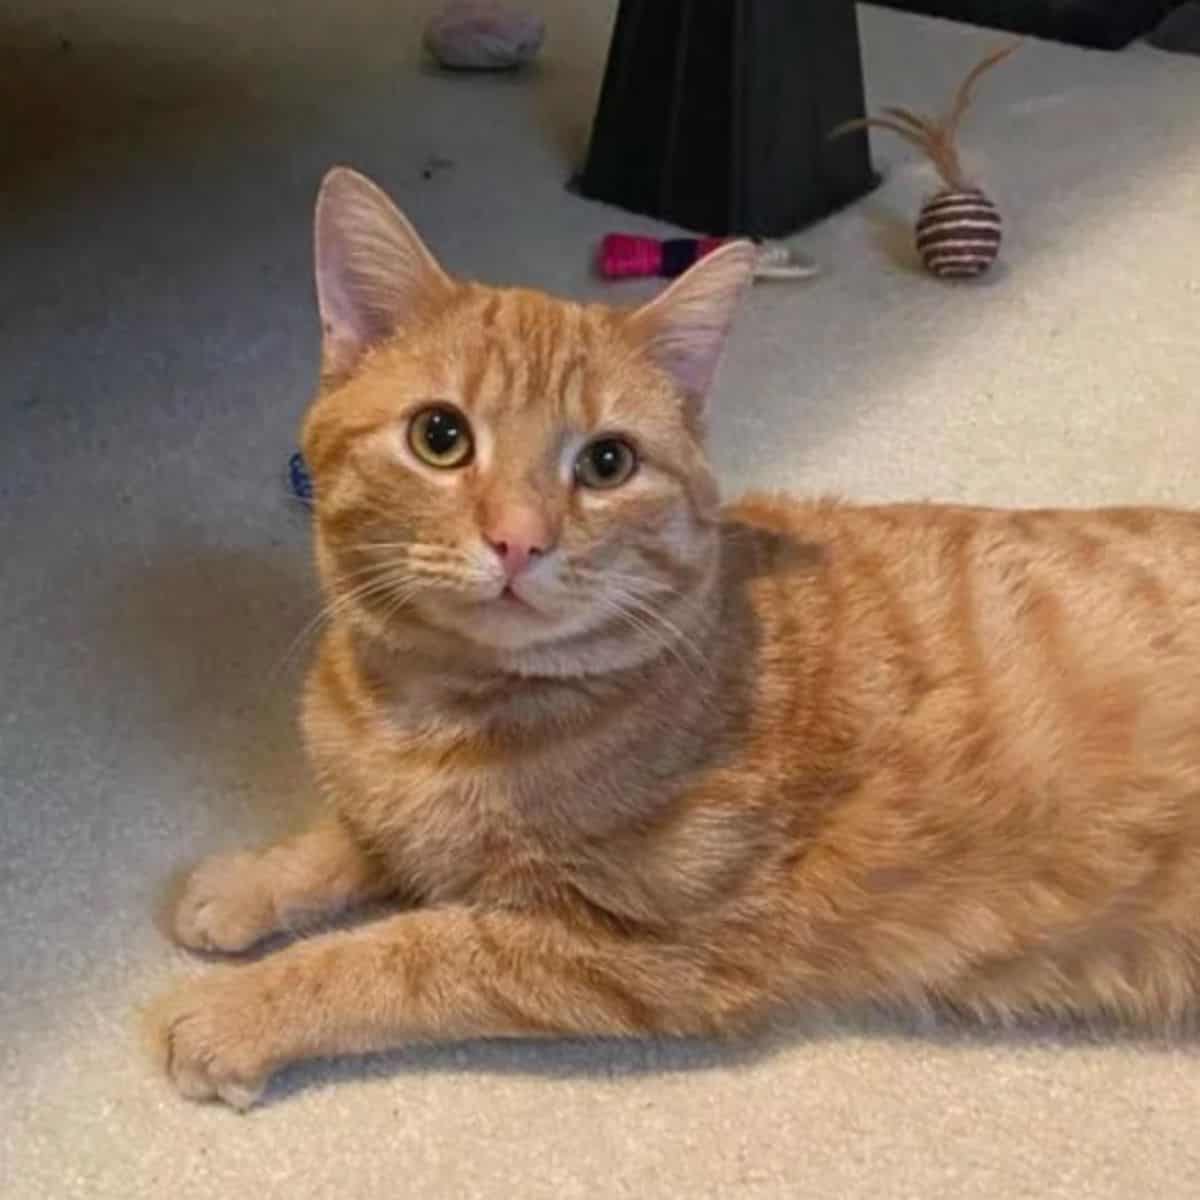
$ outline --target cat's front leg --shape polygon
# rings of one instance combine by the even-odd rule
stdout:
[[[450,908],[406,913],[355,931],[315,937],[250,966],[225,968],[182,987],[157,1012],[167,1071],[180,1091],[194,1099],[220,1098],[241,1108],[254,1101],[272,1072],[301,1059],[377,1051],[415,1040],[511,1036],[701,1034],[732,1028],[760,1006],[762,991],[744,971],[724,973],[696,949],[616,937],[552,917]]]
[[[275,932],[297,929],[389,891],[388,882],[379,868],[340,822],[331,818],[292,838],[263,850],[217,855],[201,863],[189,876],[174,911],[171,930],[177,942],[190,949],[231,953],[243,951]]]

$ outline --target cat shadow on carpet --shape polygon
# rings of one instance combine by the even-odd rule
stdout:
[[[111,656],[118,669],[137,678],[125,691],[145,697],[147,737],[164,741],[180,770],[177,792],[183,804],[202,794],[208,822],[242,844],[275,835],[301,821],[310,787],[296,719],[299,685],[319,627],[319,607],[306,550],[282,537],[261,548],[181,547],[178,555],[160,557],[143,566],[136,578],[126,579],[110,607]],[[183,845],[181,857],[196,848]]]
[[[843,1013],[782,1015],[761,1031],[725,1040],[699,1038],[498,1040],[419,1044],[362,1057],[303,1062],[274,1077],[260,1103],[264,1108],[299,1100],[312,1091],[387,1079],[397,1084],[394,1100],[399,1107],[406,1097],[400,1086],[407,1076],[456,1075],[466,1088],[479,1076],[615,1082],[650,1077],[750,1069],[780,1055],[840,1042],[882,1041],[910,1043],[915,1051],[949,1052],[965,1056],[987,1054],[998,1047],[1069,1054],[1116,1046],[1146,1054],[1194,1054],[1200,1051],[1200,1040],[1193,1031],[1170,1037],[1111,1027],[1032,1022],[1009,1028],[987,1026],[941,1014],[858,1008]]]

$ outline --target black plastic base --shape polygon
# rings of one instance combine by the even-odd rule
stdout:
[[[876,182],[865,134],[854,134],[831,141],[827,135],[837,124],[864,115],[864,104],[857,21],[853,0],[621,0],[586,165],[575,182],[581,194],[710,235],[782,236],[824,216],[868,191]]]
[[[1181,0],[878,0],[890,7],[1096,48],[1118,49],[1154,28]]]

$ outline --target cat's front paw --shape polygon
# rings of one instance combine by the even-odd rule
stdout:
[[[233,953],[244,951],[277,930],[279,923],[274,903],[270,879],[262,856],[248,851],[212,857],[201,863],[188,878],[174,912],[171,931],[177,943],[194,950]]]
[[[157,1044],[167,1076],[182,1095],[195,1101],[220,1100],[242,1111],[259,1099],[267,1080],[278,1061],[275,1044],[279,1030],[254,979],[255,968],[225,969],[184,985],[164,998],[151,1014]]]

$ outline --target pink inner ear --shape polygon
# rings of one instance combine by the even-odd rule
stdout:
[[[339,257],[335,262],[331,252],[318,264],[317,285],[321,303],[322,328],[326,343],[326,354],[351,363],[367,349],[387,336],[389,325],[386,313],[363,302],[362,281],[354,279],[354,267]]]
[[[362,176],[342,167],[327,174],[318,197],[315,224],[316,281],[325,345],[326,370],[347,370],[365,351],[388,336],[426,302],[447,292],[453,286],[408,222],[379,188]]]
[[[653,338],[648,348],[655,361],[673,378],[680,388],[691,395],[703,397],[710,388],[729,327],[711,327],[698,324],[669,326]]]

